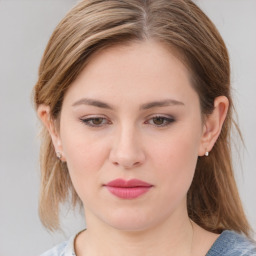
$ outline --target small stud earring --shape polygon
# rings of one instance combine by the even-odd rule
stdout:
[[[205,156],[209,156],[209,152],[207,150],[205,153]]]
[[[61,160],[62,156],[63,155],[59,152],[56,152],[56,155],[59,160]]]

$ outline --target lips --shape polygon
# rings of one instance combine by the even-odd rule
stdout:
[[[125,180],[121,179],[117,179],[110,182],[105,185],[109,192],[118,197],[124,199],[134,199],[140,196],[141,196],[150,190],[153,186],[153,185],[143,181],[137,179]]]

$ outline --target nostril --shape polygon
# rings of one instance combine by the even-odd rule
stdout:
[[[112,162],[113,164],[113,165],[117,166],[121,166],[121,165],[126,169],[128,169],[139,166],[141,163],[140,162],[136,162],[132,164],[120,163],[116,161]]]
[[[141,163],[139,162],[135,162],[135,163],[128,165],[124,165],[123,164],[124,168],[128,169],[139,166]]]
[[[112,164],[113,165],[117,167],[119,166],[125,168],[125,169],[129,169],[140,166],[145,161],[145,157],[144,152],[140,151],[136,149],[136,153],[134,148],[122,148],[118,147],[119,148],[112,149],[109,155],[109,159]],[[134,144],[132,144],[133,146],[134,147]]]
[[[136,162],[135,161],[134,166],[136,166],[140,165],[140,162]]]

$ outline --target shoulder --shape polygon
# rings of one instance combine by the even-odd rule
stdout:
[[[61,243],[49,250],[40,255],[41,256],[75,256],[74,249],[74,241],[75,237],[76,236],[72,237],[67,241]]]
[[[226,230],[222,232],[222,233],[215,242],[209,251],[208,250],[207,256],[214,256],[218,255],[227,256],[256,256],[256,245],[255,243],[244,236],[239,234],[235,232]]]

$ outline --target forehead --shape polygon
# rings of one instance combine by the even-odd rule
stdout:
[[[138,99],[141,97],[146,97],[153,101],[155,97],[165,98],[168,94],[178,97],[182,97],[187,94],[195,93],[189,78],[189,71],[179,58],[176,52],[172,51],[162,44],[154,41],[144,41],[140,42],[134,42],[127,45],[116,45],[100,51],[93,55],[84,69],[79,75],[77,79],[73,82],[67,94],[77,98],[83,95],[87,97],[108,97],[113,101],[116,94],[118,97]]]

